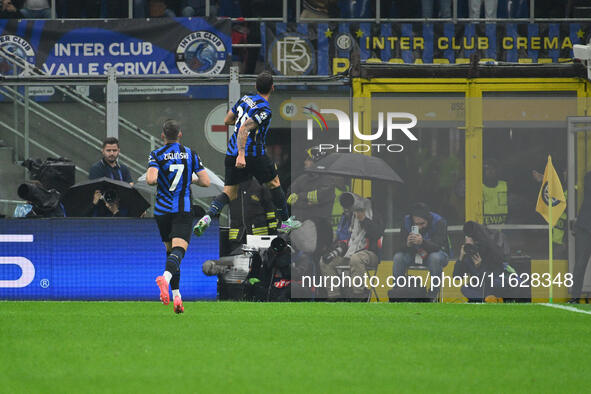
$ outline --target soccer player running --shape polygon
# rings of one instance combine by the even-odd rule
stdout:
[[[162,139],[166,142],[164,146],[150,152],[146,180],[149,185],[157,185],[157,196],[154,209],[154,213],[162,241],[166,248],[167,256],[164,274],[156,278],[156,282],[160,290],[160,299],[164,305],[169,305],[169,284],[172,289],[173,299],[173,309],[175,313],[183,313],[184,309],[179,289],[180,275],[180,264],[186,252],[191,236],[191,231],[193,216],[191,210],[191,182],[206,188],[210,185],[210,180],[196,152],[179,143],[182,134],[179,123],[174,120],[166,120],[163,126]]]
[[[217,216],[226,204],[236,199],[239,185],[253,176],[262,184],[266,184],[270,190],[272,200],[277,210],[279,219],[283,222],[277,231],[288,232],[301,226],[300,222],[289,216],[285,195],[281,187],[279,178],[274,165],[265,153],[265,143],[270,125],[272,112],[268,100],[273,88],[273,79],[271,74],[265,71],[257,76],[256,83],[257,94],[242,96],[227,114],[224,121],[226,125],[235,124],[235,131],[228,143],[225,161],[225,184],[223,192],[213,200],[207,214],[200,219],[193,229],[194,233],[200,237],[210,224],[213,217]]]

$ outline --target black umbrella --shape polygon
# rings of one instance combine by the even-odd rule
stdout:
[[[127,210],[128,216],[135,217],[139,217],[150,205],[140,193],[127,182],[126,182],[103,177],[79,183],[69,188],[66,192],[62,200],[66,213],[67,217],[78,217],[87,214],[91,208],[95,190],[99,190],[104,193],[106,199],[111,198],[119,199],[119,205],[122,210]]]
[[[380,180],[403,183],[403,181],[397,173],[383,160],[379,158],[362,154],[346,153],[333,153],[318,161],[314,167],[305,170],[310,172],[329,175],[337,175],[363,179]]]

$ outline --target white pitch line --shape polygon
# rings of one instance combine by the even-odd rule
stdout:
[[[0,242],[12,242],[16,243],[25,242],[33,242],[34,240],[33,234],[0,234]]]
[[[591,315],[591,311],[587,311],[579,309],[575,307],[562,305],[553,304],[545,303],[540,303],[542,304],[538,304],[538,305],[550,307],[558,309],[566,310],[568,311],[582,313]]]

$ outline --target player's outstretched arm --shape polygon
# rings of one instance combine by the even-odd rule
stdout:
[[[236,119],[236,115],[233,111],[229,110],[224,120],[224,124],[227,125],[231,125],[235,124]]]
[[[149,185],[155,185],[157,184],[158,174],[158,169],[154,167],[150,167],[147,172],[146,179],[146,183]]]
[[[192,176],[192,183],[202,187],[209,187],[210,185],[210,179],[206,171],[202,170],[203,171],[199,171],[196,175],[195,172]]]

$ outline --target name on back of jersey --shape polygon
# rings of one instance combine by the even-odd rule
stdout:
[[[184,160],[188,159],[189,156],[188,153],[184,152],[171,152],[163,154],[163,158],[165,160]]]
[[[248,96],[244,96],[242,100],[249,105],[250,108],[255,108],[256,106],[256,105],[252,99]]]

